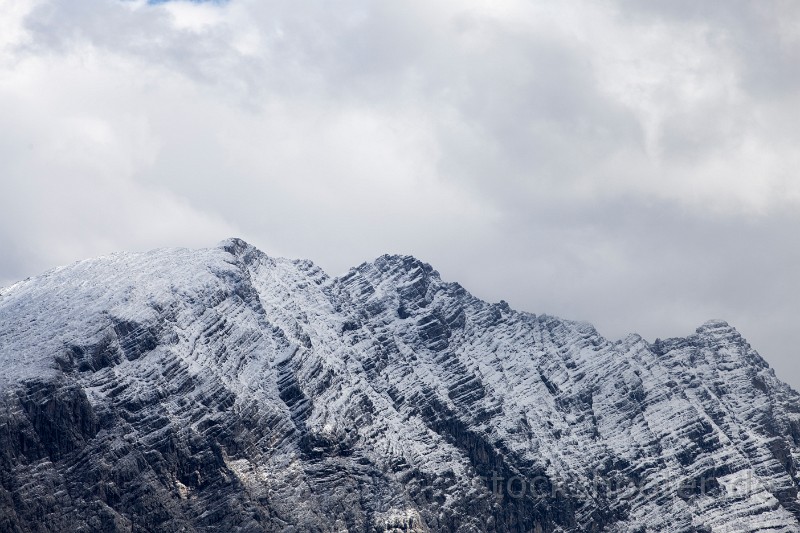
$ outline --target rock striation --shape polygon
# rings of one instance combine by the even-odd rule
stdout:
[[[800,532],[797,465],[800,460],[800,397],[777,376],[734,328],[721,321],[709,321],[688,337],[648,342],[634,334],[621,341],[607,341],[589,324],[511,310],[507,303],[483,303],[457,284],[444,282],[431,266],[409,256],[384,256],[333,279],[311,262],[271,258],[241,240],[231,239],[212,249],[125,253],[79,262],[0,290],[0,532],[54,531],[353,532]]]

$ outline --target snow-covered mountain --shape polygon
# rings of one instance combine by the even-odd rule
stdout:
[[[506,303],[483,303],[457,284],[442,281],[434,268],[409,256],[384,256],[333,279],[310,262],[270,258],[239,239],[205,250],[171,249],[86,260],[0,290],[0,531],[421,531],[800,532],[797,465],[800,460],[800,396],[781,381],[735,329],[720,321],[707,322],[689,337],[648,342],[636,335],[614,342],[604,339],[591,325],[511,310]]]

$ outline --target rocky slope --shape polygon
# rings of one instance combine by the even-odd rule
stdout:
[[[588,324],[514,311],[504,303],[484,303],[413,257],[385,256],[334,279],[309,262],[272,259],[238,239],[208,250],[161,250],[143,254],[121,254],[77,263],[0,290],[0,531],[423,531],[800,532],[797,465],[800,460],[800,396],[783,383],[738,333],[723,321],[708,322],[689,337],[648,342],[634,335],[616,343],[603,338]]]

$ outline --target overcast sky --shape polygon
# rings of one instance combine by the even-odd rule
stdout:
[[[269,254],[313,259],[333,276],[384,253],[411,253],[487,301],[506,300],[517,309],[590,321],[610,339],[635,331],[650,339],[688,334],[709,318],[723,318],[737,327],[785,379],[800,389],[800,281],[800,3],[795,0],[705,0],[337,1],[147,2],[126,0],[0,0],[0,286],[88,256],[166,246],[207,247],[228,236],[241,236]]]

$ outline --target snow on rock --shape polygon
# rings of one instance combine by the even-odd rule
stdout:
[[[0,290],[0,531],[619,531],[779,531],[800,532],[797,462],[800,457],[800,399],[728,323],[710,320],[689,337],[648,342],[635,334],[617,343],[606,340],[589,324],[514,311],[504,302],[489,304],[472,296],[458,284],[444,282],[431,266],[409,256],[383,256],[334,279],[310,262],[271,258],[237,238],[205,250],[174,249],[118,254],[63,267]]]

